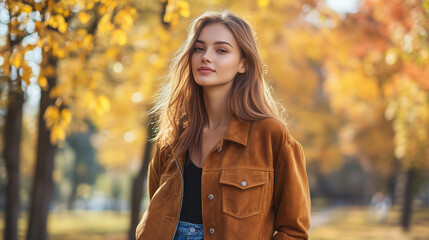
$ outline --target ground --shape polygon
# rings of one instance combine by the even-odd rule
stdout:
[[[415,209],[412,218],[412,224],[409,232],[404,232],[399,225],[400,208],[397,206],[393,207],[384,221],[377,219],[370,207],[364,206],[343,206],[339,207],[314,207],[312,214],[312,226],[309,233],[311,240],[359,240],[363,239],[368,240],[423,240],[429,239],[429,208],[423,208]],[[50,240],[85,240],[89,239],[94,240],[127,240],[129,224],[129,213],[103,212],[64,212],[62,213],[52,213],[49,217],[48,228]],[[20,239],[24,240],[27,217],[22,215],[19,223],[20,229]],[[5,217],[1,216],[0,223],[1,240],[3,238],[4,218]]]
[[[400,220],[400,208],[396,206],[392,208],[384,221],[376,218],[377,217],[370,207],[354,206],[356,207],[337,207],[326,209],[315,210],[312,214],[312,219],[314,219],[315,226],[312,226],[310,230],[310,240],[334,240],[338,239],[345,240],[386,240],[390,239],[401,240],[425,240],[429,239],[429,208],[424,208],[416,209],[413,214],[411,228],[407,233],[403,231],[399,224]],[[322,225],[317,225],[320,221]]]

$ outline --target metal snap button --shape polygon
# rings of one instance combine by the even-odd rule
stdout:
[[[215,232],[214,228],[210,228],[209,231],[209,232],[212,236]]]
[[[190,227],[189,231],[192,233],[194,233],[196,229],[194,227]]]
[[[208,197],[209,200],[213,200],[214,199],[214,195],[213,194],[209,194]]]
[[[240,184],[243,188],[244,187],[247,185],[247,182],[243,180],[243,182],[242,180]]]
[[[222,146],[221,146],[219,147],[218,147],[216,151],[219,152],[223,151],[222,150]]]

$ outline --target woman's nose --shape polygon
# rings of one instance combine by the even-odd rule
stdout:
[[[207,51],[203,54],[202,59],[202,61],[205,62],[211,62],[212,60],[211,56],[210,55],[209,51]]]

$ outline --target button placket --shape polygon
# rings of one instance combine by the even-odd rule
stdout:
[[[210,201],[214,200],[214,195],[211,193],[207,195],[208,200]],[[212,227],[213,228],[209,228],[208,232],[210,235],[214,235],[215,231],[216,230]],[[221,152],[222,150],[222,144],[218,146],[216,150],[217,152]]]

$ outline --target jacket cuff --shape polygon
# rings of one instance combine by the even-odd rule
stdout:
[[[273,236],[272,239],[273,240],[299,240],[297,239],[302,240],[306,240],[309,238],[296,237],[292,237],[282,232],[278,231],[276,231]]]

